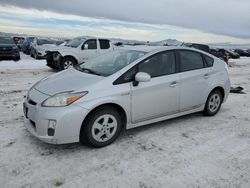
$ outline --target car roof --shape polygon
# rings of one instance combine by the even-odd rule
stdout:
[[[151,46],[143,45],[133,46],[125,45],[118,48],[126,50],[131,50],[142,51],[147,53],[160,51],[169,50],[179,49],[187,50],[198,51],[196,52],[207,53],[203,51],[195,48],[190,47],[176,46]]]

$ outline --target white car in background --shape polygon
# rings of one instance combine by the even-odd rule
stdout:
[[[103,39],[91,37],[78,37],[71,40],[66,44],[63,46],[58,46],[52,50],[48,50],[47,55],[47,66],[51,67],[51,68],[59,70],[63,70],[76,65],[80,63],[84,62],[91,58],[98,56],[98,55],[112,51],[116,48],[115,47],[111,41],[107,39]]]
[[[195,49],[180,47],[161,47],[155,50],[145,47],[137,50],[122,49],[110,52],[89,60],[65,71],[55,74],[44,79],[37,83],[29,90],[24,103],[25,124],[27,128],[34,136],[47,143],[60,144],[76,142],[82,141],[95,147],[102,147],[111,143],[116,139],[123,128],[128,129],[177,117],[196,112],[203,111],[205,115],[212,116],[216,114],[220,109],[222,103],[226,101],[230,90],[230,81],[227,66],[225,62],[205,52]]]
[[[41,38],[34,38],[30,45],[30,56],[35,58],[36,59],[45,59],[46,57],[46,51],[51,50],[52,50],[58,45],[62,44],[64,41],[55,40],[51,39]]]

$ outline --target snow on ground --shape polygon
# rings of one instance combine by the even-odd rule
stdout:
[[[11,61],[0,63],[0,187],[21,187],[25,188],[32,187],[109,187],[136,187],[140,188],[179,187],[191,188],[198,187],[246,188],[250,187],[250,80],[250,58],[242,58],[238,60],[232,60],[229,67],[233,86],[244,86],[246,94],[230,94],[228,101],[223,105],[219,114],[213,117],[205,117],[200,113],[190,115],[146,126],[123,132],[115,143],[107,147],[99,149],[88,148],[79,144],[60,145],[56,146],[43,143],[30,135],[24,128],[22,106],[23,97],[32,84],[44,77],[55,73],[45,66],[44,60],[32,60],[23,54],[21,62],[16,63]]]
[[[24,54],[25,53],[20,53],[21,60],[14,62],[16,61],[12,61],[8,60],[2,61],[0,59],[0,70],[12,69],[16,70],[17,69],[37,69],[46,68],[46,60],[43,59],[35,60],[29,56]]]

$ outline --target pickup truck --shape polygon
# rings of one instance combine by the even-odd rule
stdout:
[[[47,66],[51,67],[52,69],[59,70],[64,70],[72,66],[74,66],[80,63],[84,62],[90,58],[94,57],[107,52],[112,51],[116,48],[115,47],[108,39],[103,39],[91,37],[78,37],[71,40],[66,44],[63,46],[58,46],[51,51],[47,51]]]

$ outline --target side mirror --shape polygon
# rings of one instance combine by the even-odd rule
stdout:
[[[88,49],[88,44],[84,44],[84,49]]]
[[[135,81],[138,82],[149,82],[151,80],[151,76],[147,73],[143,72],[138,72],[135,76]]]

